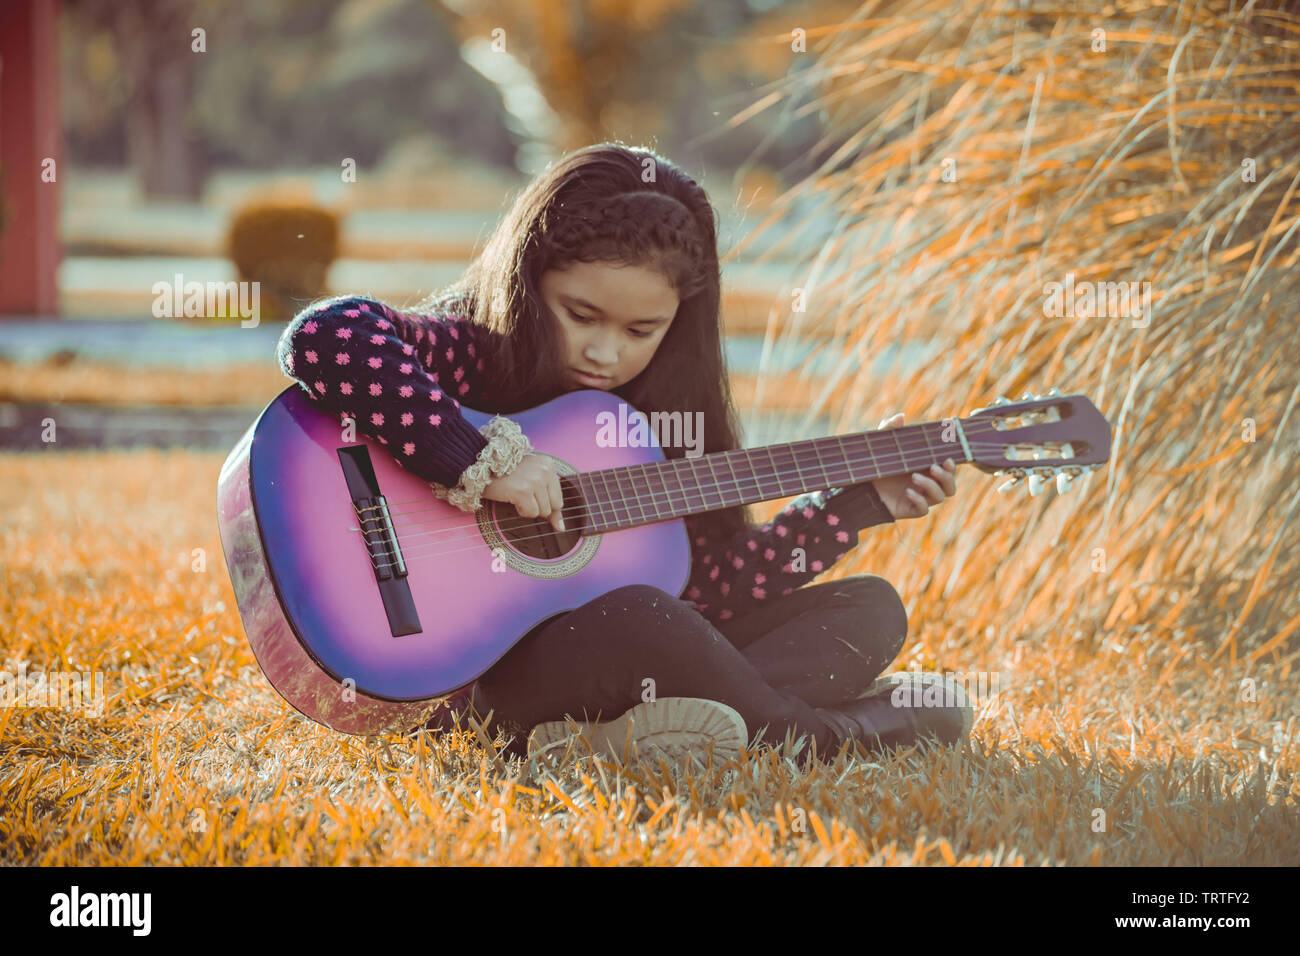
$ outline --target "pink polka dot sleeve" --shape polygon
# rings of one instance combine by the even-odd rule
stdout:
[[[472,325],[458,316],[434,318],[396,310],[372,298],[335,297],[309,307],[289,322],[278,343],[277,358],[283,372],[296,380],[320,407],[355,421],[357,432],[380,441],[399,464],[427,480],[455,487],[466,467],[473,464],[488,441],[460,414],[461,401],[473,402],[482,382],[483,360],[477,353]]]
[[[859,530],[894,520],[869,481],[843,489],[834,488],[797,497],[768,523],[737,533],[729,543],[695,537],[692,543],[692,571],[682,598],[692,602],[704,617],[717,625],[782,595],[786,595],[831,567],[857,546]]]

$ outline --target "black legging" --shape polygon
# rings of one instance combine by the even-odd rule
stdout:
[[[471,706],[480,718],[494,709],[494,721],[516,736],[507,753],[524,754],[530,727],[570,715],[577,720],[610,720],[642,701],[646,678],[652,679],[654,696],[708,698],[732,706],[744,720],[750,737],[779,746],[789,731],[814,737],[819,754],[834,753],[838,743],[832,731],[812,709],[854,700],[898,656],[907,635],[907,616],[899,595],[889,582],[875,575],[860,574],[829,582],[807,585],[715,627],[686,601],[649,585],[632,585],[615,589],[530,631],[476,682],[470,693],[452,703],[460,710]],[[441,709],[425,727],[442,730],[452,725],[447,709]]]

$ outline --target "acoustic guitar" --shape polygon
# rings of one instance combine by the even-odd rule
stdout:
[[[579,389],[510,417],[560,475],[566,531],[559,532],[544,518],[522,518],[510,504],[490,501],[470,515],[434,496],[432,485],[399,465],[382,443],[347,431],[337,415],[319,408],[295,383],[268,404],[230,453],[220,473],[217,496],[220,537],[245,631],[262,671],[276,691],[305,716],[337,731],[358,734],[408,731],[427,720],[441,699],[475,681],[533,628],[617,587],[640,582],[679,596],[688,583],[691,555],[685,516],[919,471],[949,458],[1027,484],[1034,495],[1053,477],[1060,489],[1109,458],[1112,430],[1087,397],[1052,392],[1013,403],[1003,397],[966,417],[667,460],[658,442],[607,441],[609,416],[646,425],[650,418],[603,389]],[[493,415],[461,406],[466,421],[479,428]]]

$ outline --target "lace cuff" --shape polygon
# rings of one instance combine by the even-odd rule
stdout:
[[[495,416],[479,429],[489,443],[483,448],[475,462],[467,467],[461,475],[459,484],[453,488],[435,482],[431,483],[435,496],[466,512],[473,512],[480,509],[482,492],[494,479],[510,473],[519,464],[523,457],[535,451],[517,423],[503,416]]]

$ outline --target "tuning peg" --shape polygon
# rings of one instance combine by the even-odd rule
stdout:
[[[1058,388],[1052,387],[1045,393],[1046,397],[1058,397],[1062,394]]]
[[[1036,496],[1041,493],[1045,484],[1045,480],[1040,474],[1034,473],[1029,476],[1028,481],[1028,488],[1030,496]]]
[[[1011,400],[1004,395],[1000,395],[993,401],[992,405],[995,406],[1011,404]]]
[[[1019,482],[1019,478],[1013,478],[997,487],[996,491],[1000,494],[1004,493],[1014,488]]]
[[[1013,468],[1004,473],[1010,475],[1010,480],[1002,484],[996,489],[998,493],[1003,493],[1011,489],[1020,483],[1024,479],[1025,475],[1023,469]]]
[[[1038,396],[1034,395],[1029,392],[1025,392],[1021,397],[1021,401],[1028,401],[1037,400]]]
[[[1058,494],[1064,494],[1070,490],[1073,481],[1073,477],[1064,471],[1059,471],[1056,476],[1056,483]]]

